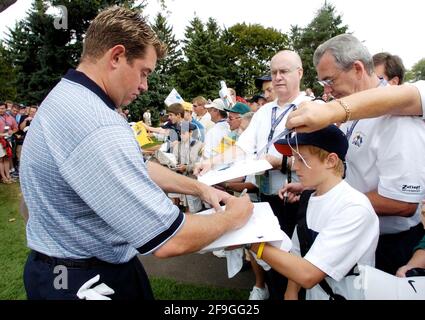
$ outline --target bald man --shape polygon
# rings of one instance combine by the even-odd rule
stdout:
[[[310,101],[311,98],[300,92],[300,84],[303,74],[302,61],[296,52],[285,50],[277,53],[271,60],[271,70],[273,90],[276,96],[275,100],[266,104],[255,113],[248,127],[240,136],[235,146],[227,150],[223,156],[217,156],[200,164],[198,168],[202,173],[208,171],[212,165],[233,162],[236,158],[251,157],[261,152],[260,156],[266,157],[274,168],[257,178],[261,200],[269,203],[278,219],[282,229],[291,237],[295,226],[295,214],[297,207],[292,204],[284,205],[283,201],[278,197],[278,190],[291,176],[291,172],[286,170],[286,165],[282,168],[282,163],[286,163],[281,154],[276,150],[272,144],[267,148],[270,141],[284,130],[288,114],[299,104],[304,101]],[[276,273],[271,273],[272,279],[269,284],[271,299],[282,299],[286,283],[279,281],[275,281]],[[260,286],[259,281],[256,287]]]

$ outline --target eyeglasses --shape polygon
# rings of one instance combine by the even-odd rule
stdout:
[[[332,86],[334,84],[334,80],[332,79],[328,79],[324,80],[318,80],[318,82],[321,86],[325,87],[326,86]]]
[[[308,169],[312,169],[310,165],[308,164],[304,158],[299,152],[297,136],[297,134],[295,131],[295,136],[296,150],[291,146],[289,138],[287,141],[288,141],[288,144],[291,149],[293,153],[292,162],[292,167],[293,167],[295,160],[295,156],[298,156],[304,164]]]
[[[339,71],[336,76],[335,76],[332,78],[330,78],[322,80],[317,80],[319,84],[323,86],[323,87],[327,86],[329,87],[334,85],[335,83],[335,82],[344,71],[345,69],[343,70],[339,70]],[[345,70],[348,71],[349,69]]]
[[[292,69],[286,69],[272,70],[271,73],[272,76],[275,77],[279,74],[285,77],[289,75],[293,71],[301,69],[300,67],[296,67]]]

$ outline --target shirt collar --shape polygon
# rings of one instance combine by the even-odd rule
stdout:
[[[82,85],[91,91],[95,94],[111,109],[115,111],[116,110],[116,106],[115,104],[109,96],[105,93],[103,89],[92,80],[88,77],[82,72],[73,69],[69,69],[64,78],[71,81]]]
[[[308,97],[304,94],[300,92],[300,94],[292,101],[286,103],[282,106],[279,106],[278,103],[278,99],[275,99],[273,102],[274,106],[277,106],[279,109],[284,110],[291,105],[295,105],[298,106],[301,102],[306,101],[310,101],[313,99],[310,97]]]

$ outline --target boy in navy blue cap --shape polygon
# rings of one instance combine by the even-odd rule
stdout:
[[[295,170],[304,188],[312,190],[302,193],[297,227],[292,239],[293,247],[290,254],[267,244],[252,244],[250,249],[257,253],[257,257],[265,261],[274,269],[281,273],[289,279],[284,299],[297,299],[301,287],[307,288],[306,298],[310,300],[339,298],[354,299],[363,299],[363,293],[354,286],[353,268],[358,264],[374,265],[376,248],[379,232],[379,223],[375,213],[367,197],[350,186],[343,180],[345,156],[348,148],[346,136],[335,126],[333,125],[312,133],[300,133],[289,139],[279,140],[275,145],[276,149],[283,154],[295,156],[292,169]]]

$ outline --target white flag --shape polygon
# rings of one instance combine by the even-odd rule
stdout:
[[[177,103],[181,103],[185,101],[183,99],[180,95],[176,90],[176,89],[173,88],[169,95],[167,97],[164,101],[168,108],[171,104]]]
[[[227,87],[225,81],[220,81],[221,88],[219,91],[219,95],[220,97],[223,101],[225,105],[225,109],[226,108],[230,109],[232,107],[233,103],[233,102],[230,96],[230,92]]]

